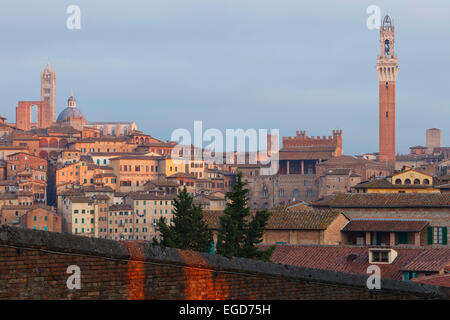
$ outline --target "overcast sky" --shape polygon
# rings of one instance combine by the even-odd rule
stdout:
[[[193,129],[193,120],[203,120],[203,128],[278,128],[284,136],[295,135],[295,130],[306,130],[308,135],[330,135],[333,129],[342,129],[344,154],[355,154],[378,151],[378,80],[375,67],[379,44],[379,31],[366,28],[366,8],[373,4],[380,6],[383,14],[388,12],[396,25],[396,48],[400,67],[397,84],[397,152],[406,153],[412,145],[425,145],[425,129],[435,127],[443,129],[443,145],[450,145],[450,18],[450,2],[446,0],[403,0],[391,1],[365,0],[313,1],[287,0],[133,0],[123,1],[1,0],[0,5],[0,56],[2,75],[0,79],[0,114],[15,122],[15,105],[20,100],[38,100],[40,96],[40,72],[49,58],[57,78],[57,114],[65,108],[71,88],[82,112],[89,121],[136,121],[139,129],[156,137],[167,140],[175,128]],[[81,30],[68,30],[66,9],[71,3],[81,7]]]

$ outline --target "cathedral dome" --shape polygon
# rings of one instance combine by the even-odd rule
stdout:
[[[78,117],[84,117],[82,113],[77,109],[72,107],[67,107],[60,113],[57,119],[57,122],[64,121],[68,120],[69,118]]]
[[[76,107],[76,102],[75,98],[71,95],[68,100],[68,107],[65,108],[59,115],[56,122],[60,122],[67,121],[74,118],[84,118],[83,114]]]

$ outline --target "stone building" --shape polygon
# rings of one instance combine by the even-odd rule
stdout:
[[[412,219],[429,220],[429,225],[427,229],[428,244],[440,244],[447,245],[450,237],[447,230],[450,225],[450,193],[345,193],[326,198],[312,203],[312,206],[316,208],[329,208],[343,211],[346,216],[351,219],[359,218],[370,219]]]
[[[29,209],[26,213],[21,216],[19,220],[19,224],[21,227],[36,230],[40,230],[52,232],[62,232],[62,217],[54,211],[54,207],[40,206],[42,207],[34,207]]]
[[[283,146],[279,151],[279,169],[277,174],[273,175],[261,175],[261,169],[267,167],[260,164],[241,164],[237,165],[237,171],[243,172],[243,180],[248,184],[247,187],[250,191],[249,198],[249,206],[253,209],[267,209],[301,200],[311,201],[319,196],[319,185],[317,175],[317,168],[320,163],[341,155],[342,151],[342,130],[333,130],[333,135],[328,137],[307,137],[305,131],[297,131],[296,136],[292,137],[283,137]]]
[[[342,193],[347,192],[354,186],[361,182],[361,175],[357,173],[352,171],[352,169],[329,169],[321,176],[319,176],[319,197],[322,197],[338,193]]]
[[[323,162],[319,163],[317,167],[317,176],[319,180],[319,197],[335,194],[341,192],[349,192],[351,188],[361,182],[377,176],[388,176],[391,172],[392,168],[388,164],[351,156],[341,155],[342,156],[335,157]]]
[[[100,230],[100,225],[106,221],[108,214],[108,203],[109,197],[105,196],[80,196],[76,195],[67,197],[62,200],[61,205],[57,210],[62,213],[63,219],[63,231],[74,234],[90,237],[99,237],[104,234]]]
[[[337,210],[323,210],[311,209],[309,210],[296,211],[275,210],[269,218],[263,237],[262,244],[275,244],[279,245],[286,244],[295,245],[300,244],[319,245],[339,245],[343,243],[341,229],[349,220],[343,213]],[[214,241],[217,242],[217,232],[220,226],[220,217],[224,212],[213,210],[207,210],[203,213],[209,226],[213,231]]]
[[[434,149],[434,148],[438,148],[442,147],[442,133],[440,129],[435,128],[431,128],[426,130],[426,143],[427,153],[433,153]]]

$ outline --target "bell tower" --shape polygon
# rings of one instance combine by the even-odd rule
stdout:
[[[50,105],[51,116],[50,118],[52,122],[56,122],[56,75],[54,70],[50,67],[48,63],[45,69],[41,71],[41,101],[48,101]]]
[[[395,29],[390,18],[387,14],[383,20],[380,30],[380,46],[381,52],[377,58],[377,68],[379,80],[379,161],[394,164],[396,152],[395,147],[395,98],[396,82],[398,70],[398,59],[395,50]]]

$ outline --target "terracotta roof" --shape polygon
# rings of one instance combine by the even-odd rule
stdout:
[[[326,170],[325,174],[328,175],[349,175],[351,169],[338,168],[334,169],[330,169]]]
[[[426,157],[426,155],[396,155],[396,161],[421,161],[425,159]]]
[[[268,221],[266,229],[271,230],[324,230],[341,214],[339,211],[331,210],[307,210],[303,211],[281,211],[273,212]],[[204,216],[209,226],[213,229],[217,229],[220,225],[220,217],[224,213],[221,211],[215,211],[203,210]]]
[[[159,160],[164,158],[160,156],[155,156],[137,155],[125,155],[116,157],[110,159],[110,161],[121,160]]]
[[[6,200],[17,199],[18,196],[17,193],[13,193],[8,192],[0,194],[0,200]]]
[[[139,156],[147,154],[149,152],[90,152],[90,155],[93,156],[107,156],[114,157],[119,156],[128,155],[135,156],[133,155]]]
[[[131,199],[136,200],[172,200],[177,196],[175,195],[158,195],[146,193],[141,193],[135,192],[137,193],[129,193],[128,195]]]
[[[393,186],[391,182],[390,182],[386,179],[372,179],[374,180],[364,181],[354,186],[353,188],[357,189],[370,188],[392,188]],[[395,188],[397,188],[401,187],[402,188],[406,186],[407,185],[403,185],[399,186],[395,186]]]
[[[149,180],[143,185],[145,186],[152,187],[156,186],[163,187],[179,187],[178,182],[174,181],[162,180]]]
[[[361,175],[355,172],[352,172],[350,176],[351,177],[363,177]]]
[[[342,213],[338,211],[330,210],[307,210],[303,211],[292,211],[274,212],[269,218],[268,223],[266,229],[285,229],[294,230],[292,229],[301,230],[324,230]]]
[[[83,190],[86,192],[114,192],[114,191],[111,187],[107,186],[98,187],[92,186],[85,186]]]
[[[409,193],[339,193],[333,199],[328,202],[328,205],[333,208],[372,208],[389,207],[402,208],[406,207],[411,208],[431,208],[429,207],[438,208],[450,208],[450,193],[415,193],[417,194]]]
[[[365,232],[369,231],[374,232],[378,231],[391,232],[418,232],[422,230],[429,225],[429,220],[404,219],[351,219],[340,231],[347,232]]]
[[[353,274],[358,274],[367,275],[367,269],[369,265],[369,247],[355,246],[309,245],[277,245],[271,259],[272,262],[291,265],[328,270]],[[382,277],[399,280],[403,280],[403,268],[422,254],[429,251],[438,256],[447,256],[450,252],[450,248],[410,247],[394,247],[393,249],[397,251],[397,258],[390,264],[376,264],[380,267]],[[267,246],[260,246],[263,248],[269,247]]]
[[[54,212],[55,211],[55,207],[49,206],[45,204],[41,203],[35,203],[31,205],[6,205],[2,206],[2,210],[27,210],[27,211],[39,208],[45,209],[45,210]]]
[[[0,186],[4,186],[17,185],[17,181],[15,180],[0,180]]]
[[[94,175],[94,178],[111,177],[116,177],[116,175],[115,174],[111,172],[112,173],[102,173]]]
[[[72,203],[88,203],[93,201],[89,198],[84,196],[70,196],[69,198]]]
[[[128,193],[126,192],[114,192],[114,197],[124,197],[128,195]]]
[[[19,146],[5,145],[0,145],[0,150],[27,150],[27,148],[23,146]]]
[[[450,274],[439,274],[437,275],[425,276],[411,279],[411,281],[417,282],[419,283],[433,285],[446,287],[450,287]]]
[[[98,195],[94,195],[90,198],[98,200],[108,200],[111,198],[106,195],[102,194],[96,194]]]
[[[77,134],[82,132],[75,129],[71,126],[52,126],[46,129],[49,132],[72,134]]]
[[[334,165],[343,164],[347,165],[352,164],[358,164],[375,163],[372,161],[361,158],[358,158],[353,156],[343,155],[335,157],[334,157],[324,162],[324,164],[329,165],[333,164]]]
[[[410,262],[403,267],[402,270],[407,271],[439,272],[447,265],[450,263],[450,248],[446,247],[439,248],[433,248],[422,252]]]
[[[366,181],[362,182],[354,186],[353,188],[358,189],[374,188],[395,189],[421,189],[434,188],[434,186],[430,184],[393,184],[386,179],[372,179],[374,180]]]
[[[167,179],[172,178],[187,178],[196,179],[195,175],[188,173],[183,173],[179,172],[181,173],[177,173],[166,177]]]
[[[66,189],[58,193],[58,196],[63,196],[80,195],[84,195],[84,191],[80,189]]]

